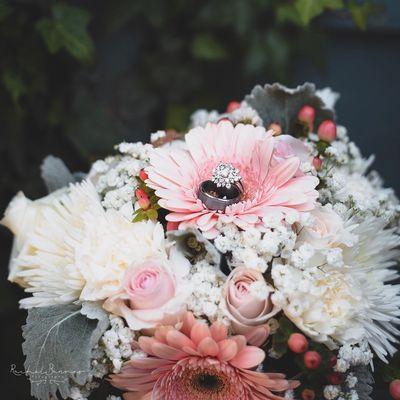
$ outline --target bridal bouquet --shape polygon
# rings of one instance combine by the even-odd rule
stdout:
[[[377,172],[367,172],[373,160],[363,158],[357,146],[349,140],[346,129],[335,122],[334,104],[339,96],[329,89],[319,90],[308,83],[291,90],[278,84],[257,86],[242,102],[230,102],[225,113],[202,110],[194,112],[188,132],[160,131],[152,134],[150,144],[124,142],[115,147],[115,154],[93,164],[88,174],[72,174],[59,158],[48,156],[42,166],[42,174],[50,194],[33,202],[19,192],[9,205],[1,222],[15,234],[8,279],[24,288],[28,296],[19,303],[29,313],[23,330],[25,371],[31,382],[31,395],[42,400],[61,398],[84,399],[100,384],[109,385],[109,399],[144,400],[275,400],[287,399],[370,400],[374,371],[389,382],[392,396],[400,400],[400,362],[395,353],[400,330],[400,292],[396,267],[399,257],[399,203],[393,191],[384,187]]]

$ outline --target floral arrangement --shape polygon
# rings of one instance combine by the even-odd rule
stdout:
[[[15,234],[8,279],[22,286],[29,295],[19,303],[29,313],[23,330],[25,369],[30,378],[32,396],[42,400],[59,398],[84,399],[101,383],[110,384],[110,399],[141,400],[194,400],[371,399],[373,372],[385,368],[392,373],[390,389],[393,398],[400,399],[400,375],[393,359],[400,330],[400,292],[396,267],[399,257],[399,202],[392,190],[384,187],[377,172],[367,172],[374,158],[364,159],[343,126],[337,126],[334,108],[338,95],[329,89],[319,90],[307,83],[292,90],[277,84],[256,87],[242,102],[230,102],[225,112],[198,110],[192,116],[189,132],[161,131],[151,134],[150,144],[124,142],[116,146],[116,154],[94,163],[87,174],[71,173],[59,158],[46,157],[41,172],[50,194],[33,202],[20,193],[12,200],[1,223]]]

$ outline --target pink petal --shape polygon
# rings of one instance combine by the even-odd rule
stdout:
[[[198,348],[199,352],[204,356],[209,356],[213,357],[217,356],[219,352],[219,348],[217,343],[210,337],[206,337],[199,343]]]
[[[253,368],[257,366],[264,360],[265,356],[265,352],[261,349],[257,347],[253,346],[245,346],[247,347],[240,352],[231,360],[230,359],[230,364],[238,368],[248,369]]]

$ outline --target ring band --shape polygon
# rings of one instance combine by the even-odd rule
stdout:
[[[198,194],[198,197],[206,207],[207,209],[214,210],[224,211],[226,208],[228,206],[239,202],[241,197],[241,191],[237,185],[232,185],[230,189],[224,188],[226,192],[224,198],[214,196],[208,192],[211,190],[214,191],[218,191],[222,188],[217,188],[213,181],[208,180],[203,182],[200,186]],[[229,197],[226,196],[229,195]]]

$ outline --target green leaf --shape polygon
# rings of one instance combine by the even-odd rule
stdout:
[[[9,93],[15,104],[18,104],[19,98],[27,92],[27,88],[19,75],[15,71],[9,70],[5,70],[2,75],[2,80],[5,87]]]
[[[82,62],[89,62],[93,58],[94,50],[94,45],[87,31],[87,26],[90,20],[90,15],[83,9],[58,2],[52,6],[52,18],[43,18],[36,23],[36,28],[42,36],[50,53],[54,54],[61,49],[67,50],[73,57]]]
[[[209,34],[200,34],[195,37],[192,43],[191,50],[194,57],[201,60],[221,60],[227,58],[227,52],[225,48],[216,40],[216,38]]]
[[[348,5],[351,16],[358,28],[365,30],[367,27],[367,23],[370,16],[376,13],[379,9],[376,4],[371,1],[367,1],[360,4],[354,1],[350,1],[349,6]]]
[[[343,7],[343,0],[296,0],[294,6],[297,11],[300,18],[301,23],[303,26],[307,26],[313,18],[323,13],[327,9],[339,9]]]
[[[24,365],[31,381],[31,395],[40,400],[47,400],[51,397],[57,398],[56,393],[59,392],[63,399],[70,397],[70,380],[74,381],[80,385],[85,383],[90,374],[90,368],[91,352],[109,325],[109,321],[107,315],[96,302],[82,307],[74,304],[49,306],[29,309],[26,324],[23,328],[23,336],[25,340],[22,346],[26,360]]]

